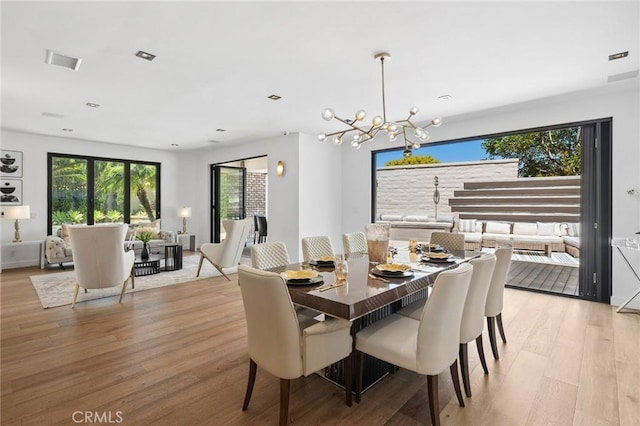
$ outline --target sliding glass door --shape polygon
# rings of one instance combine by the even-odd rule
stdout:
[[[225,237],[222,221],[226,219],[245,219],[245,207],[246,167],[235,167],[211,165],[211,188],[213,189],[212,200],[212,224],[211,229],[212,231],[211,240],[216,243],[222,241]]]

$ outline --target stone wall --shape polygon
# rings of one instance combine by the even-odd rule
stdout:
[[[255,214],[266,214],[266,183],[267,173],[246,172],[246,203],[245,207],[246,217],[252,219]],[[249,235],[249,239],[253,242],[253,228]]]
[[[428,215],[431,221],[436,219],[436,210],[433,198],[435,188],[434,183],[434,177],[438,176],[439,181],[438,190],[440,194],[440,200],[437,207],[437,215],[451,215],[451,210],[448,204],[448,199],[453,196],[455,190],[462,190],[465,182],[504,180],[516,179],[518,170],[518,159],[510,159],[506,160],[488,160],[468,162],[382,167],[377,169],[377,204],[376,218],[383,214],[406,215]]]

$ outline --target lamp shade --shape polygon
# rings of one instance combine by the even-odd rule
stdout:
[[[2,217],[6,219],[30,219],[30,207],[25,205],[21,206],[8,206],[3,209],[4,213]]]
[[[191,217],[191,208],[189,207],[183,207],[179,209],[178,214],[179,217],[186,218]]]

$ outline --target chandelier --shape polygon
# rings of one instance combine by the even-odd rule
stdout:
[[[431,126],[438,127],[443,123],[439,117],[433,119],[425,126],[416,126],[411,120],[420,110],[415,106],[410,109],[408,117],[404,120],[388,121],[386,115],[384,73],[384,60],[390,58],[390,53],[382,52],[374,55],[374,59],[379,59],[381,64],[382,84],[382,116],[377,115],[372,119],[370,127],[366,128],[359,124],[367,116],[364,110],[357,111],[353,120],[345,119],[338,117],[331,108],[323,109],[322,118],[327,121],[334,119],[339,121],[350,128],[326,134],[320,134],[317,139],[324,141],[332,137],[336,145],[342,144],[344,136],[354,131],[351,145],[358,150],[364,142],[373,140],[380,131],[385,131],[390,141],[395,141],[400,135],[403,139],[405,146],[404,154],[405,158],[411,156],[411,149],[420,149],[420,142],[425,142],[430,138],[427,128]],[[419,141],[411,141],[410,136],[415,138]]]

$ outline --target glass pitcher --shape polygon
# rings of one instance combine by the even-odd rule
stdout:
[[[365,225],[365,233],[367,240],[367,245],[369,260],[370,263],[374,264],[385,263],[387,259],[387,253],[389,244],[390,232],[390,224],[386,223],[374,223]]]

